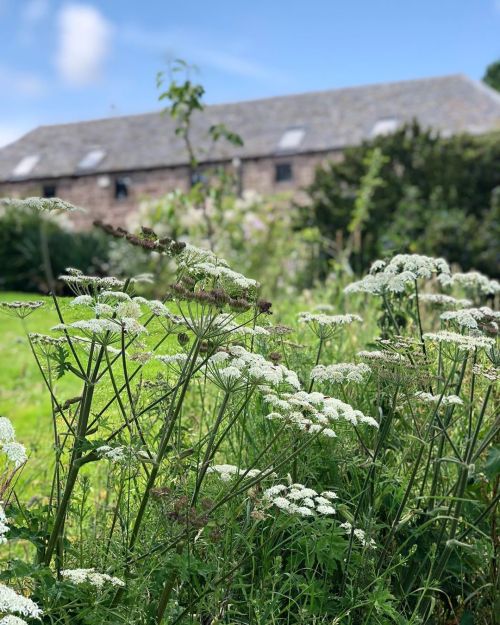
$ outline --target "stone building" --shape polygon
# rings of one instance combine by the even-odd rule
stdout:
[[[462,132],[481,133],[500,127],[500,95],[488,87],[463,75],[448,76],[293,95],[250,101],[210,106],[194,117],[191,139],[197,149],[201,168],[222,164],[235,169],[241,189],[252,189],[264,194],[298,190],[312,180],[316,166],[326,159],[341,158],[342,150],[379,134],[390,133],[403,123],[416,119],[425,127],[433,128],[445,136]],[[175,134],[175,122],[167,115],[150,113],[74,123],[39,127],[0,150],[0,195],[21,197],[31,195],[56,196],[89,210],[80,217],[82,226],[88,225],[95,217],[121,225],[142,198],[159,196],[176,188],[187,189],[192,182],[188,159],[183,140]],[[213,146],[207,140],[208,127],[221,123],[241,136],[244,142],[243,147],[235,147],[222,141]]]

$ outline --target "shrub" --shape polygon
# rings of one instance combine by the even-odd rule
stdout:
[[[108,244],[106,239],[100,232],[76,233],[71,231],[70,224],[62,215],[56,216],[34,209],[22,202],[14,202],[0,206],[0,264],[2,268],[0,275],[0,289],[6,290],[47,292],[51,287],[51,282],[70,265],[80,267],[89,272],[102,272],[105,268]]]
[[[307,189],[311,205],[304,208],[304,223],[315,225],[335,246],[334,256],[339,257],[348,243],[360,198],[368,187],[370,192],[359,231],[358,245],[347,249],[351,264],[358,270],[363,270],[376,258],[397,251],[445,256],[450,262],[457,263],[464,269],[474,268],[498,276],[500,160],[500,143],[498,133],[482,136],[465,135],[443,138],[428,130],[424,130],[415,123],[405,126],[391,135],[378,137],[357,147],[347,149],[341,162],[328,164],[317,169],[314,181]],[[383,158],[375,173],[378,183],[366,179],[374,156],[378,151]]]

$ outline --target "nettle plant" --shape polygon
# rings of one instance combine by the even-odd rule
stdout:
[[[496,508],[498,501],[498,419],[494,411],[494,383],[498,379],[497,312],[435,289],[466,288],[474,298],[498,293],[498,284],[478,274],[452,274],[444,260],[402,255],[375,265],[368,276],[345,290],[377,296],[381,302],[380,338],[354,356],[344,350],[346,332],[356,333],[364,322],[359,314],[341,314],[327,306],[299,314],[294,325],[271,324],[271,303],[259,298],[259,284],[232,269],[212,252],[158,236],[149,228],[137,235],[107,225],[104,229],[140,248],[170,257],[177,272],[163,299],[150,301],[138,295],[141,279],[86,276],[74,268],[59,278],[74,294],[72,300],[52,298],[59,321],[51,335],[26,334],[51,400],[53,442],[52,479],[45,492],[32,499],[17,487],[20,471],[37,459],[27,460],[8,419],[0,420],[0,441],[7,471],[1,483],[0,540],[8,550],[0,588],[0,623],[6,625],[40,620],[45,623],[300,624],[442,623],[474,613],[480,623],[491,623],[496,575]],[[2,302],[1,310],[24,319],[43,303]],[[75,397],[62,397],[58,380],[70,375],[81,390]]]

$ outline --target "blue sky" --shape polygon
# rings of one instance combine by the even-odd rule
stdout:
[[[148,111],[158,107],[155,76],[171,59],[181,57],[198,66],[200,79],[206,88],[206,102],[234,101],[281,94],[461,72],[480,79],[487,64],[500,57],[500,0],[122,0],[0,0],[0,144],[4,144],[37,125]]]

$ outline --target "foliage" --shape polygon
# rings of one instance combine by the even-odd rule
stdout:
[[[0,206],[0,262],[2,269],[0,273],[0,289],[7,290],[47,292],[51,287],[55,276],[64,271],[65,267],[76,265],[89,272],[102,271],[105,267],[108,246],[106,238],[97,232],[88,233],[84,232],[75,233],[71,231],[70,224],[64,215],[55,216],[36,209],[22,202],[15,202],[5,206]]]
[[[500,142],[497,134],[477,137],[465,135],[443,138],[412,123],[387,136],[380,136],[357,147],[347,149],[342,161],[328,164],[318,169],[313,182],[308,189],[311,205],[304,208],[304,223],[317,226],[327,240],[324,244],[330,255],[338,259],[347,251],[352,265],[357,268],[366,266],[376,258],[396,251],[440,255],[466,269],[474,268],[487,273],[498,274],[500,162]],[[360,199],[367,188],[371,189],[361,229],[359,250],[352,250],[346,243]],[[371,168],[367,161],[374,150],[380,151],[385,162],[378,170],[379,183],[373,188],[366,182]]]
[[[493,623],[497,582],[498,422],[494,403],[499,361],[497,340],[499,313],[482,304],[500,293],[500,284],[480,274],[452,272],[445,260],[407,254],[374,264],[368,275],[346,288],[344,297],[353,313],[325,306],[326,291],[317,293],[321,307],[300,313],[289,326],[273,322],[271,303],[260,298],[260,284],[231,268],[215,254],[144,229],[137,235],[108,227],[109,234],[170,260],[174,278],[157,301],[137,296],[137,279],[99,278],[71,269],[59,279],[76,294],[69,305],[55,298],[53,306],[59,321],[49,334],[28,333],[23,343],[31,351],[51,402],[44,419],[52,422],[52,445],[38,452],[52,455],[50,479],[40,485],[36,497],[29,491],[31,458],[25,462],[9,420],[0,420],[0,460],[3,464],[0,544],[0,615],[16,614],[28,619],[42,609],[42,623],[204,625],[208,623],[275,625],[416,625],[458,622]],[[9,302],[0,304],[0,312],[25,320],[44,313],[43,303]],[[375,311],[377,331],[355,311]],[[69,377],[80,390],[70,397],[62,382]],[[372,336],[360,344],[367,326]]]
[[[483,80],[487,85],[500,92],[500,60],[497,60],[489,65],[486,70]]]

